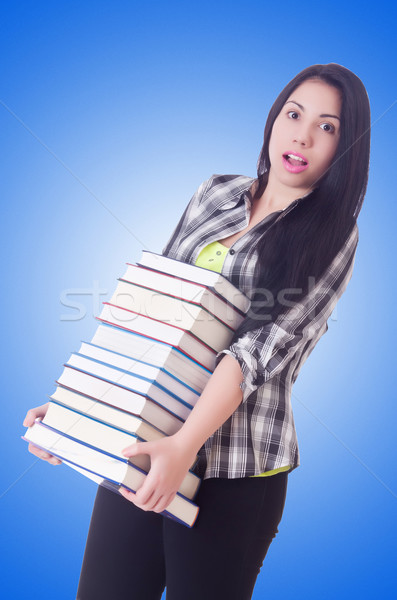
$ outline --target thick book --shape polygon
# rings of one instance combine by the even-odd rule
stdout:
[[[104,323],[99,325],[91,341],[91,345],[122,354],[143,363],[165,369],[169,373],[200,394],[210,377],[212,372],[174,346],[154,339]]]
[[[216,351],[182,328],[146,317],[118,307],[105,302],[101,313],[98,318],[98,320],[106,323],[157,341],[164,342],[179,349],[211,371],[215,369]]]
[[[227,279],[219,273],[194,265],[186,263],[161,255],[147,251],[143,251],[140,259],[137,265],[179,277],[179,278],[204,285],[214,289],[216,293],[220,295],[239,310],[244,313],[248,311],[250,304],[249,298],[245,295]]]
[[[126,282],[120,281],[109,303],[128,310],[135,314],[143,315],[152,319],[173,325],[188,331],[217,352],[225,348],[230,342],[233,335],[233,329],[218,319],[206,309],[192,302],[189,302]]]
[[[151,380],[147,380],[137,376],[133,373],[126,372],[80,355],[72,354],[66,364],[64,365],[65,369],[71,369],[90,374],[110,383],[114,383],[134,392],[148,397],[180,417],[185,420],[189,415],[193,406],[172,394]]]
[[[103,478],[118,487],[122,486],[135,493],[142,485],[147,474],[124,458],[123,459],[87,446],[65,436],[60,435],[37,420],[34,425],[27,430],[22,439],[52,454],[67,464],[71,464],[79,469],[82,474],[85,470],[92,476],[96,476],[94,480],[98,482]],[[198,506],[178,492],[174,499],[162,514],[170,517],[192,528],[199,511]]]
[[[127,270],[119,280],[128,282],[152,291],[168,295],[203,307],[234,330],[240,325],[245,316],[243,312],[238,309],[221,296],[212,288],[199,283],[192,282],[167,273],[163,273],[137,265],[127,263]]]
[[[83,413],[75,409],[69,408],[51,401],[42,423],[60,434],[86,445],[121,458],[126,459],[122,454],[123,448],[144,440],[133,433],[129,433],[110,424],[104,423],[88,414]],[[193,499],[199,487],[200,478],[189,470],[178,491],[189,499]],[[146,453],[135,457],[128,458],[130,462],[147,473],[150,469],[150,457]]]
[[[146,441],[155,441],[165,437],[165,433],[140,417],[126,411],[93,399],[80,393],[75,392],[67,388],[57,386],[56,390],[49,398],[54,402],[71,409],[77,410],[94,418],[104,423],[115,426],[127,433],[134,434]]]
[[[152,365],[137,358],[131,358],[120,352],[111,351],[91,343],[83,342],[79,350],[76,354],[77,356],[81,355],[119,369],[123,371],[132,373],[136,376],[153,381],[158,385],[179,397],[190,405],[195,405],[200,395],[201,394],[179,378],[167,371],[165,368]]]
[[[125,411],[140,417],[168,435],[174,434],[182,427],[184,420],[146,396],[134,392],[117,384],[108,382],[95,376],[70,368],[65,368],[62,374],[56,382],[59,386],[67,388],[72,391],[82,394],[90,398]]]

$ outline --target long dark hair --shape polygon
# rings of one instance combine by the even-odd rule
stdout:
[[[268,115],[264,133],[264,143],[258,160],[257,171],[258,179],[254,199],[259,198],[266,187],[270,169],[269,144],[274,122],[286,102],[296,88],[308,79],[319,79],[339,90],[342,98],[340,134],[339,142],[332,164],[311,193],[299,200],[298,204],[259,238],[257,249],[259,256],[255,276],[255,292],[252,298],[253,307],[235,334],[235,340],[245,332],[256,328],[264,322],[269,323],[288,310],[285,300],[297,302],[308,292],[309,277],[319,278],[345,242],[360,212],[367,187],[370,145],[370,105],[364,85],[356,75],[346,68],[337,64],[331,63],[326,65],[313,65],[303,70],[287,84],[275,101]],[[291,299],[284,292],[284,299],[279,302],[278,297],[281,290],[285,291],[294,288]],[[275,302],[269,302],[269,298],[273,298]]]

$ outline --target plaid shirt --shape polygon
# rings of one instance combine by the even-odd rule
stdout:
[[[205,478],[215,477],[228,478],[247,477],[289,465],[293,471],[299,464],[299,452],[291,404],[291,390],[301,367],[321,337],[328,329],[327,321],[351,278],[358,239],[358,229],[355,223],[343,246],[332,262],[302,300],[294,304],[287,313],[245,334],[228,348],[218,354],[217,363],[226,354],[232,355],[239,363],[243,374],[243,401],[231,416],[206,442],[199,452],[201,460],[196,472]],[[162,254],[194,265],[200,252],[207,244],[227,237],[244,229],[249,223],[251,203],[249,189],[256,179],[235,175],[215,175],[202,183],[185,210]],[[259,235],[265,235],[268,229],[297,205],[299,197],[283,210],[272,213],[237,240],[227,254],[221,273],[249,297],[253,294],[255,264],[257,260],[256,243]]]

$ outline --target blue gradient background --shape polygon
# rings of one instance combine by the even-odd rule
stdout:
[[[372,109],[372,149],[368,192],[359,220],[360,238],[353,277],[329,324],[329,330],[306,363],[294,388],[293,401],[303,465],[291,475],[285,514],[258,580],[253,599],[278,598],[285,600],[386,599],[395,597],[397,479],[396,475],[395,306],[396,207],[395,178],[396,91],[395,5],[379,1],[374,8],[361,2],[210,2],[2,2],[0,11],[1,45],[0,79],[2,275],[2,348],[4,425],[2,436],[2,594],[3,598],[74,599],[95,490],[94,484],[64,466],[55,468],[34,459],[20,439],[27,409],[43,403],[70,352],[93,335],[100,299],[108,299],[127,261],[136,262],[143,248],[160,252],[193,192],[212,172],[254,175],[267,113],[278,92],[300,70],[313,63],[337,62],[355,71],[367,87]],[[60,304],[65,294],[81,305],[79,309]]]

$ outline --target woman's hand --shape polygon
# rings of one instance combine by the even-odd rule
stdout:
[[[31,427],[34,423],[36,418],[43,419],[47,412],[49,405],[49,401],[48,403],[32,409],[28,411],[22,424],[26,427]],[[48,462],[53,465],[57,465],[62,463],[62,461],[41,449],[29,443],[28,449],[31,453],[40,458]]]
[[[177,491],[196,457],[196,450],[182,443],[177,434],[156,441],[137,443],[127,447],[122,452],[125,457],[131,457],[141,454],[149,454],[151,461],[151,468],[143,484],[136,493],[131,492],[121,487],[119,492],[126,498],[145,511],[153,511],[159,513],[165,510],[175,497]]]

